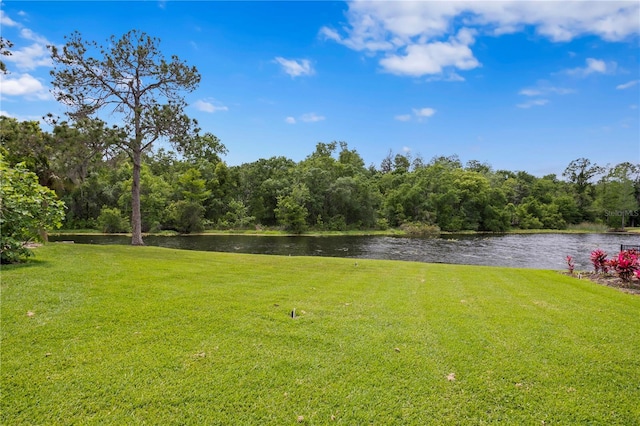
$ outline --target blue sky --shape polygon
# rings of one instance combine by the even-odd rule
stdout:
[[[23,120],[38,119],[48,112],[63,115],[65,110],[49,94],[51,62],[45,45],[63,45],[65,36],[77,29],[85,39],[105,44],[111,35],[119,36],[134,28],[159,38],[164,56],[175,54],[198,69],[203,78],[197,91],[186,94],[188,115],[198,120],[203,130],[218,135],[229,151],[224,160],[233,165],[281,155],[299,161],[314,151],[317,142],[345,141],[362,155],[366,164],[378,165],[388,152],[419,155],[427,161],[436,156],[458,155],[462,161],[475,160],[489,163],[494,169],[521,170],[540,176],[550,173],[560,174],[572,160],[583,157],[602,165],[626,162],[640,163],[640,2],[565,2],[541,1],[434,2],[426,1],[288,2],[145,1],[67,2],[4,1],[0,13],[2,36],[14,42],[13,55],[3,58],[10,72],[0,80],[0,113]]]

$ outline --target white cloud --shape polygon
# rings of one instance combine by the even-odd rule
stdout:
[[[30,100],[46,100],[51,98],[51,97],[47,89],[40,81],[29,74],[24,74],[18,75],[10,74],[8,75],[0,74],[0,94],[2,97],[7,96],[23,96]]]
[[[417,44],[406,47],[406,55],[391,55],[379,61],[385,71],[398,75],[421,76],[427,74],[437,74],[442,73],[444,68],[452,66],[459,69],[466,70],[477,68],[480,64],[474,56],[470,48],[466,45],[455,42],[436,42],[428,44]]]
[[[565,95],[575,93],[575,90],[566,88],[551,86],[547,81],[543,80],[538,82],[537,86],[533,88],[526,88],[519,91],[518,94],[525,96],[547,96],[552,94],[561,95]]]
[[[37,43],[45,46],[51,44],[46,38],[35,33],[31,30],[27,28],[22,28],[20,32],[21,37],[22,37],[28,40],[33,41]]]
[[[331,40],[338,42],[342,41],[340,36],[338,32],[328,27],[322,27],[319,32],[319,35],[323,36],[323,38]]]
[[[8,63],[13,63],[20,71],[29,71],[41,66],[51,67],[53,63],[47,45],[51,44],[46,38],[38,34],[27,28],[22,27],[20,23],[14,21],[2,11],[0,11],[0,24],[3,25],[16,27],[20,28],[20,37],[29,41],[33,42],[31,45],[19,48],[15,47],[18,43],[13,39],[14,46],[11,50],[11,55],[2,58]]]
[[[46,44],[34,43],[29,46],[23,47],[19,49],[11,49],[11,56],[5,56],[4,60],[15,64],[18,69],[27,71],[32,70],[43,65],[47,67],[52,66],[52,62],[49,51],[46,47]]]
[[[14,116],[6,111],[2,110],[0,110],[0,116],[2,116],[10,118],[15,118]]]
[[[426,118],[433,116],[436,112],[436,110],[432,108],[426,107],[421,108],[416,108],[412,109],[412,114],[405,114],[397,115],[393,118],[398,121],[406,122],[410,121],[415,118],[417,121],[421,121]]]
[[[325,116],[318,115],[315,113],[306,113],[308,114],[303,114],[300,118],[301,121],[306,122],[317,122],[325,120]]]
[[[604,61],[595,59],[593,58],[587,58],[586,63],[587,61],[587,66],[585,70],[585,73],[591,73],[595,72],[600,73],[605,73],[607,70],[607,65]]]
[[[296,60],[292,60],[286,59],[282,57],[276,57],[274,61],[282,66],[284,72],[292,77],[296,77],[306,75],[313,75],[315,71],[313,69],[309,60],[307,59]]]
[[[448,82],[461,82],[465,81],[465,78],[454,72],[449,72],[448,74],[444,74],[431,76],[425,79],[427,80],[424,81],[429,82],[439,81]]]
[[[596,73],[607,74],[614,73],[617,67],[617,62],[605,62],[604,60],[600,60],[592,58],[586,58],[586,67],[579,67],[566,70],[565,71],[566,74],[579,76],[585,76]]]
[[[542,93],[540,90],[536,89],[522,89],[519,93],[520,95],[529,96],[538,96],[542,94]]]
[[[312,112],[311,113],[307,113],[300,116],[296,119],[295,117],[291,116],[287,116],[284,121],[289,124],[295,124],[299,122],[299,121],[307,123],[312,123],[322,121],[326,119],[326,117]]]
[[[621,90],[627,89],[633,87],[639,83],[640,81],[640,80],[633,80],[626,83],[616,86],[616,89]]]
[[[216,102],[216,104],[206,101],[201,100],[197,100],[193,105],[197,109],[201,111],[212,113],[219,111],[227,111],[229,110],[227,106],[221,105]]]
[[[413,109],[414,114],[418,117],[430,117],[434,115],[436,111],[435,109],[431,108],[421,108],[419,109]]]
[[[515,105],[519,108],[527,109],[532,107],[535,106],[542,106],[546,105],[549,101],[546,99],[535,99],[519,104]]]
[[[19,24],[11,19],[4,11],[0,9],[0,25],[3,26],[12,27],[19,26]]]
[[[593,2],[523,1],[460,1],[447,2],[435,1],[350,1],[346,15],[348,24],[338,28],[322,27],[318,34],[321,38],[334,41],[354,50],[361,51],[378,57],[380,64],[385,71],[401,75],[417,76],[440,73],[443,68],[467,70],[480,66],[470,47],[478,33],[496,36],[522,31],[532,27],[538,34],[555,42],[565,42],[584,35],[595,35],[607,41],[619,41],[640,32],[640,3],[604,1]],[[453,38],[452,30],[461,24],[465,27]],[[593,72],[597,72],[598,62],[590,65]]]
[[[636,104],[631,104],[629,107],[629,108],[634,110],[638,108],[638,105]]]

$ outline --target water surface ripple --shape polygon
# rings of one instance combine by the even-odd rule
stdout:
[[[192,250],[299,256],[320,256],[412,261],[422,262],[517,267],[560,270],[566,269],[566,256],[571,255],[575,260],[577,270],[590,270],[589,253],[596,248],[604,249],[610,256],[618,252],[621,244],[640,245],[640,234],[603,234],[513,234],[485,236],[481,235],[448,235],[441,238],[419,238],[372,236],[332,236],[322,237],[308,236],[286,237],[281,236],[215,235],[173,236],[169,237],[149,236],[144,239],[147,245]],[[50,237],[50,241],[71,241],[88,244],[130,244],[130,238],[125,236],[66,235]]]

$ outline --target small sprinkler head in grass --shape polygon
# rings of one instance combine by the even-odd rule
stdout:
[[[296,318],[296,308],[292,308],[294,309],[292,310],[290,315],[292,319],[293,318]]]

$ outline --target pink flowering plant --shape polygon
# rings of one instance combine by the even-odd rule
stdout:
[[[575,266],[572,256],[568,255],[567,254],[566,261],[568,266],[568,270],[571,275],[572,273],[573,275]]]
[[[640,262],[637,250],[624,250],[619,253],[617,257],[610,259],[607,263],[615,272],[619,278],[626,282],[630,282],[634,275],[638,278],[638,271],[640,271]]]
[[[597,249],[591,252],[590,259],[594,267],[596,273],[607,273],[608,271],[607,257],[607,253],[600,249]]]

